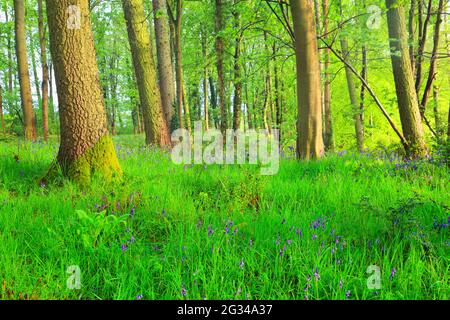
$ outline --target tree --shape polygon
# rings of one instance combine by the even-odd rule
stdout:
[[[215,45],[216,49],[217,63],[217,68],[218,82],[217,86],[220,110],[220,128],[223,133],[227,128],[227,113],[225,97],[224,60],[224,42],[222,33],[223,29],[223,0],[215,0],[215,21],[216,41]]]
[[[49,131],[48,124],[48,113],[49,91],[49,72],[47,60],[46,45],[46,39],[44,26],[43,7],[43,0],[38,0],[38,24],[39,34],[40,54],[40,58],[42,69],[42,86],[41,84],[42,93],[41,97],[42,111],[43,131],[44,141],[48,140]]]
[[[361,111],[359,101],[356,90],[356,86],[354,81],[353,74],[349,67],[347,65],[345,68],[346,73],[347,85],[351,104],[352,108],[352,112],[354,119],[355,125],[355,129],[357,144],[357,148],[360,153],[364,150],[364,132],[363,115]],[[340,40],[342,53],[345,60],[348,61],[349,57],[348,41],[346,36],[341,36]]]
[[[18,67],[18,73],[20,88],[22,110],[23,112],[23,121],[26,140],[36,140],[36,135],[35,118],[33,109],[30,80],[28,62],[28,57],[26,43],[25,20],[25,0],[14,0],[15,24],[16,46],[16,51]]]
[[[241,26],[239,9],[237,0],[234,0],[234,8],[233,12],[234,22],[234,27],[237,33],[235,37],[235,41],[234,64],[234,87],[233,110],[233,129],[235,130],[239,129],[240,125],[241,117],[242,91],[242,77],[240,57],[241,57],[241,51],[242,33],[240,30]]]
[[[167,121],[164,117],[160,91],[157,82],[156,71],[152,55],[152,49],[150,36],[145,16],[143,2],[142,0],[123,0],[122,3],[128,30],[128,36],[131,49],[141,105],[143,109],[144,123],[147,144],[154,144],[160,146],[168,146],[171,144]]]
[[[298,109],[297,132],[297,154],[299,158],[307,160],[322,157],[324,153],[324,147],[322,135],[322,125],[321,86],[319,60],[317,46],[317,36],[314,21],[313,5],[311,1],[297,0],[291,0],[291,8],[295,38],[295,47],[297,79],[297,97]]]
[[[427,154],[427,150],[424,139],[418,100],[414,84],[414,81],[409,53],[409,47],[407,41],[407,36],[404,9],[403,5],[394,0],[386,0],[386,6],[388,9],[387,15],[391,52],[391,59],[397,95],[399,109],[403,132],[408,144],[407,155],[411,157],[421,157]]]
[[[324,142],[326,151],[334,149],[334,141],[332,120],[331,107],[331,88],[330,65],[331,61],[330,56],[330,49],[325,47],[324,68],[325,77],[324,84],[323,100],[324,106]],[[324,40],[328,42],[329,22],[329,9],[328,0],[323,0],[322,4],[323,8],[323,24]]]
[[[159,79],[159,84],[161,92],[161,96],[165,117],[169,125],[173,114],[173,106],[175,102],[175,91],[171,49],[170,40],[170,33],[167,14],[167,5],[166,0],[153,0],[153,4],[154,20],[156,43],[158,63]]]
[[[47,16],[50,33],[50,46],[54,67],[59,104],[61,140],[57,161],[61,168],[63,174],[81,184],[88,184],[93,176],[97,175],[106,181],[110,181],[120,177],[122,173],[111,138],[108,133],[104,108],[104,102],[101,89],[91,26],[88,0],[79,0],[77,6],[72,6],[73,0],[46,0]],[[52,167],[47,177],[49,179],[55,174],[56,168]]]
[[[0,122],[1,128],[3,135],[6,135],[5,123],[4,119],[3,108],[3,89],[0,83]]]

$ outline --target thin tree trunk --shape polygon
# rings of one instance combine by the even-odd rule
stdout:
[[[325,148],[328,152],[334,149],[334,141],[332,121],[331,104],[331,92],[330,65],[330,48],[325,48],[324,67],[325,76],[324,87],[323,100],[324,104],[324,140]],[[322,4],[323,8],[323,21],[324,27],[325,41],[328,41],[329,17],[328,19],[329,11],[328,0],[323,0]]]
[[[367,51],[367,46],[364,44],[362,48],[362,69],[361,76],[367,83],[368,79],[368,72]],[[359,115],[361,119],[360,120],[362,124],[364,131],[364,120],[365,114],[364,116],[365,102],[365,87],[363,84],[361,85],[360,98]]]
[[[4,118],[3,109],[3,88],[0,83],[0,120],[1,128],[4,136],[5,134],[6,136],[6,131]]]
[[[438,101],[439,93],[439,89],[435,84],[433,87],[433,99],[434,101],[433,110],[435,121],[435,125],[436,131],[438,134],[438,135],[442,134],[442,125],[440,116],[439,111],[439,99]]]
[[[314,20],[312,3],[310,1],[298,0],[291,0],[291,8],[294,26],[297,69],[297,86],[298,108],[297,137],[297,153],[298,157],[307,160],[313,158],[321,158],[324,153],[324,147],[322,133],[321,81],[317,41],[317,34]]]
[[[238,33],[235,39],[234,67],[234,89],[233,112],[233,129],[235,130],[239,129],[240,125],[241,117],[242,93],[242,77],[240,57],[241,55],[241,47],[242,35],[240,31]],[[234,19],[234,28],[239,31],[240,25],[240,14],[236,9],[233,13]],[[237,5],[236,0],[235,1],[235,5]]]
[[[391,57],[400,115],[404,135],[409,146],[408,150],[406,150],[408,156],[413,157],[421,157],[427,155],[427,149],[425,144],[424,137],[416,91],[414,87],[414,81],[409,56],[409,49],[407,41],[407,36],[404,9],[403,5],[399,5],[396,0],[386,0],[389,34],[391,51],[392,51]],[[393,54],[397,52],[401,54]]]
[[[31,66],[32,66],[34,85],[35,89],[38,100],[38,105],[40,108],[42,104],[41,91],[41,87],[37,70],[37,64],[35,54],[35,48],[32,30],[31,28],[29,34],[30,42]]]
[[[165,116],[168,124],[170,124],[173,113],[173,106],[175,102],[175,91],[173,70],[171,49],[170,32],[168,22],[166,0],[153,0],[154,23],[158,61],[159,81],[161,92],[161,97]]]
[[[154,144],[161,147],[171,145],[170,134],[169,135],[168,125],[163,113],[163,109],[160,92],[157,82],[156,71],[152,55],[152,49],[150,35],[147,23],[145,17],[143,2],[142,0],[123,0],[122,2],[125,18],[127,24],[128,36],[132,53],[133,63],[137,81],[140,100],[143,111],[144,123],[147,144]]]
[[[114,146],[107,129],[103,98],[101,90],[88,3],[88,0],[79,0],[76,7],[69,7],[73,4],[73,0],[46,0],[47,17],[50,33],[50,39],[51,55],[54,63],[59,105],[59,110],[61,129],[60,147],[57,159],[64,175],[84,185],[88,185],[94,175],[106,181],[115,180],[122,175],[121,169],[116,154]],[[67,16],[77,16],[77,9],[82,17],[80,21],[68,21]],[[57,167],[53,166],[46,178],[51,179],[58,172]],[[75,22],[69,29],[68,22]]]
[[[414,45],[415,41],[415,11],[418,0],[411,0],[410,4],[409,17],[408,27],[409,33],[409,51],[412,70],[412,73],[415,74],[415,49]]]
[[[347,83],[352,109],[353,118],[354,118],[357,147],[358,151],[361,152],[364,150],[364,127],[360,107],[356,90],[356,88],[351,70],[347,66],[345,67],[346,73]],[[343,56],[346,61],[349,61],[348,41],[345,37],[341,37],[340,42]]]
[[[223,37],[221,34],[223,27],[223,0],[215,0],[215,21],[216,41],[215,45],[216,49],[217,62],[218,84],[218,92],[220,111],[220,123],[221,131],[224,133],[227,128],[227,114],[225,96],[224,66],[224,46]]]
[[[48,112],[49,90],[49,73],[47,60],[46,45],[46,40],[44,24],[43,9],[43,0],[38,0],[38,25],[39,33],[40,53],[40,57],[42,69],[42,86],[41,84],[42,92],[42,111],[43,131],[44,141],[48,141],[49,132],[48,119]]]
[[[422,98],[420,107],[422,119],[425,115],[426,108],[428,101],[429,97],[437,71],[437,56],[439,47],[440,35],[440,28],[443,20],[442,15],[444,8],[444,0],[439,0],[439,4],[437,14],[437,18],[435,26],[434,34],[433,47],[430,60],[430,66],[427,81],[424,92]]]
[[[33,109],[31,88],[28,65],[28,59],[26,42],[25,23],[25,2],[22,0],[14,0],[15,22],[16,46],[16,51],[18,66],[18,73],[21,97],[21,103],[23,112],[23,116],[25,139],[34,141],[36,138],[35,118]]]
[[[429,0],[427,8],[426,18],[425,19],[422,27],[422,22],[419,23],[419,29],[421,30],[419,34],[419,44],[416,62],[416,76],[415,89],[418,96],[420,89],[422,81],[422,73],[424,53],[428,32],[428,25],[431,17],[432,1],[434,0]],[[419,21],[422,21],[422,13],[421,15],[422,8],[419,11],[420,18],[419,16]],[[423,7],[420,0],[419,0],[419,8]]]
[[[209,107],[208,86],[208,65],[207,44],[207,39],[204,30],[201,34],[202,38],[202,50],[204,62],[205,63],[203,75],[203,92],[204,108],[205,130],[208,131],[209,129]]]

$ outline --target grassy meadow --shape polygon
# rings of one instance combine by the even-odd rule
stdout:
[[[58,143],[26,143],[13,139],[0,141],[0,298],[6,299],[329,299],[450,299],[450,242],[449,233],[450,205],[449,170],[436,159],[405,163],[375,154],[353,154],[346,152],[328,156],[320,162],[305,163],[296,161],[285,154],[276,176],[260,176],[258,166],[181,166],[173,164],[168,153],[142,147],[144,137],[121,136],[114,139],[125,180],[112,186],[96,181],[88,188],[82,188],[63,180],[52,185],[38,185],[39,178],[43,176],[55,157]],[[82,287],[71,290],[67,284],[71,274],[67,272],[70,266],[79,266]],[[370,266],[379,266],[380,288],[368,288]]]

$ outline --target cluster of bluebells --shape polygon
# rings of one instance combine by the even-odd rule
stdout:
[[[450,225],[450,216],[448,216],[445,222],[439,222],[437,218],[434,218],[433,227],[435,229],[441,230],[444,229],[448,228]]]

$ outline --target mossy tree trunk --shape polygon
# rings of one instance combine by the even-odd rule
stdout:
[[[122,173],[111,138],[108,133],[104,108],[104,102],[101,90],[88,5],[88,0],[79,0],[76,7],[71,7],[73,0],[46,0],[48,22],[50,33],[50,45],[54,68],[59,104],[61,142],[57,160],[64,174],[75,181],[82,184],[88,184],[93,176],[97,175],[107,181],[120,177]],[[80,21],[72,21],[71,18],[77,16],[78,11],[80,15]],[[53,173],[51,169],[47,178],[51,178]],[[71,22],[80,22],[78,25]]]
[[[296,60],[297,74],[297,94],[298,110],[297,133],[297,156],[302,159],[308,160],[312,158],[319,158],[323,156],[324,152],[324,146],[322,134],[321,78],[320,73],[316,28],[314,22],[314,10],[312,1],[298,0],[291,0],[291,7],[295,37]]]
[[[30,80],[28,62],[28,58],[26,42],[25,23],[25,0],[14,0],[15,24],[16,46],[16,51],[18,66],[18,75],[20,87],[21,101],[23,116],[24,131],[26,140],[36,140],[36,135],[35,118],[33,109]]]
[[[406,152],[409,157],[421,157],[427,155],[427,149],[425,143],[418,100],[415,88],[408,46],[404,7],[395,0],[386,0],[388,24],[391,52],[392,50],[391,58],[399,109],[403,132],[408,144]]]
[[[123,0],[122,2],[127,26],[129,42],[130,44],[141,104],[143,111],[144,123],[144,127],[146,135],[146,143],[161,146],[159,147],[168,146],[171,144],[168,125],[163,113],[163,109],[160,90],[157,81],[156,70],[152,55],[151,40],[143,4],[143,0]]]

